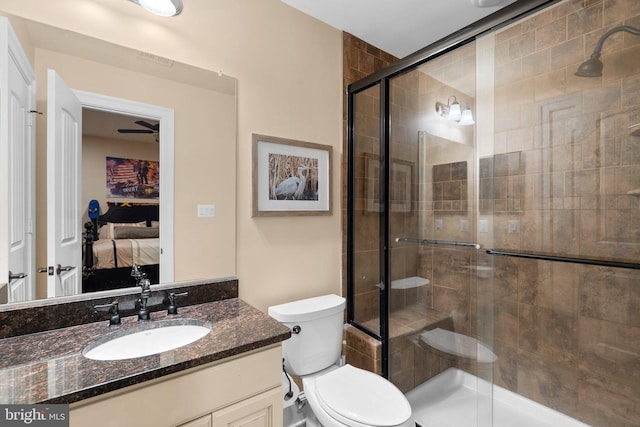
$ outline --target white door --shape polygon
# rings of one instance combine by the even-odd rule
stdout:
[[[3,43],[0,55],[0,111],[6,111],[0,118],[0,235],[4,236],[0,250],[0,286],[6,286],[6,292],[0,289],[0,301],[17,302],[34,299],[35,295],[35,238],[33,229],[35,186],[34,172],[35,122],[32,111],[35,107],[35,75],[7,19],[3,18],[0,22],[0,39]]]
[[[55,71],[50,69],[48,73],[47,110],[47,256],[48,270],[47,297],[73,295],[81,293],[82,277],[82,253],[81,198],[81,187],[82,105],[76,96]]]

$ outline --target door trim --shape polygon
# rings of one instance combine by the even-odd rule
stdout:
[[[168,283],[174,281],[174,143],[174,110],[167,108],[119,98],[78,90],[73,90],[84,108],[116,113],[140,116],[145,118],[159,121],[160,125],[159,131],[160,145],[159,149],[160,175],[160,204],[159,208],[160,228],[160,283]]]

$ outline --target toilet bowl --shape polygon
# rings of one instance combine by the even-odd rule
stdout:
[[[283,353],[286,371],[301,377],[305,396],[314,416],[325,427],[408,427],[414,425],[410,404],[403,393],[389,381],[371,372],[348,365],[337,366],[341,354],[342,336],[342,325],[345,302],[344,298],[334,295],[327,295],[269,307],[269,315],[292,329],[292,337],[283,343]]]
[[[368,371],[357,368],[347,364],[341,367],[335,367],[327,369],[320,374],[303,377],[303,386],[307,400],[315,415],[324,427],[363,427],[367,426],[404,427],[414,426],[411,409],[408,401],[402,393],[393,384],[381,377]]]

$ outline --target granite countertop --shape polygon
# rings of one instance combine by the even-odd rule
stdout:
[[[0,404],[65,403],[71,403],[122,388],[281,342],[290,337],[290,330],[264,313],[237,298],[232,298],[203,304],[180,307],[177,315],[168,315],[164,312],[152,313],[152,322],[200,320],[211,325],[211,331],[203,338],[191,344],[172,350],[144,357],[115,361],[97,361],[86,358],[81,354],[84,348],[109,334],[120,334],[129,328],[133,331],[152,325],[137,321],[137,316],[122,318],[122,325],[109,327],[107,320],[49,331],[0,339]]]

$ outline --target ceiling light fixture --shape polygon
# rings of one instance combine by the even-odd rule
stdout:
[[[470,2],[473,6],[478,7],[490,7],[499,5],[504,0],[470,0]]]
[[[182,0],[129,0],[141,6],[148,11],[156,15],[168,17],[169,16],[175,16],[181,13],[183,7]]]
[[[440,102],[436,102],[435,107],[436,111],[439,115],[457,123],[461,125],[472,125],[475,123],[471,109],[467,106],[463,111],[455,96],[450,96],[446,105]],[[452,98],[454,102],[451,102]]]

